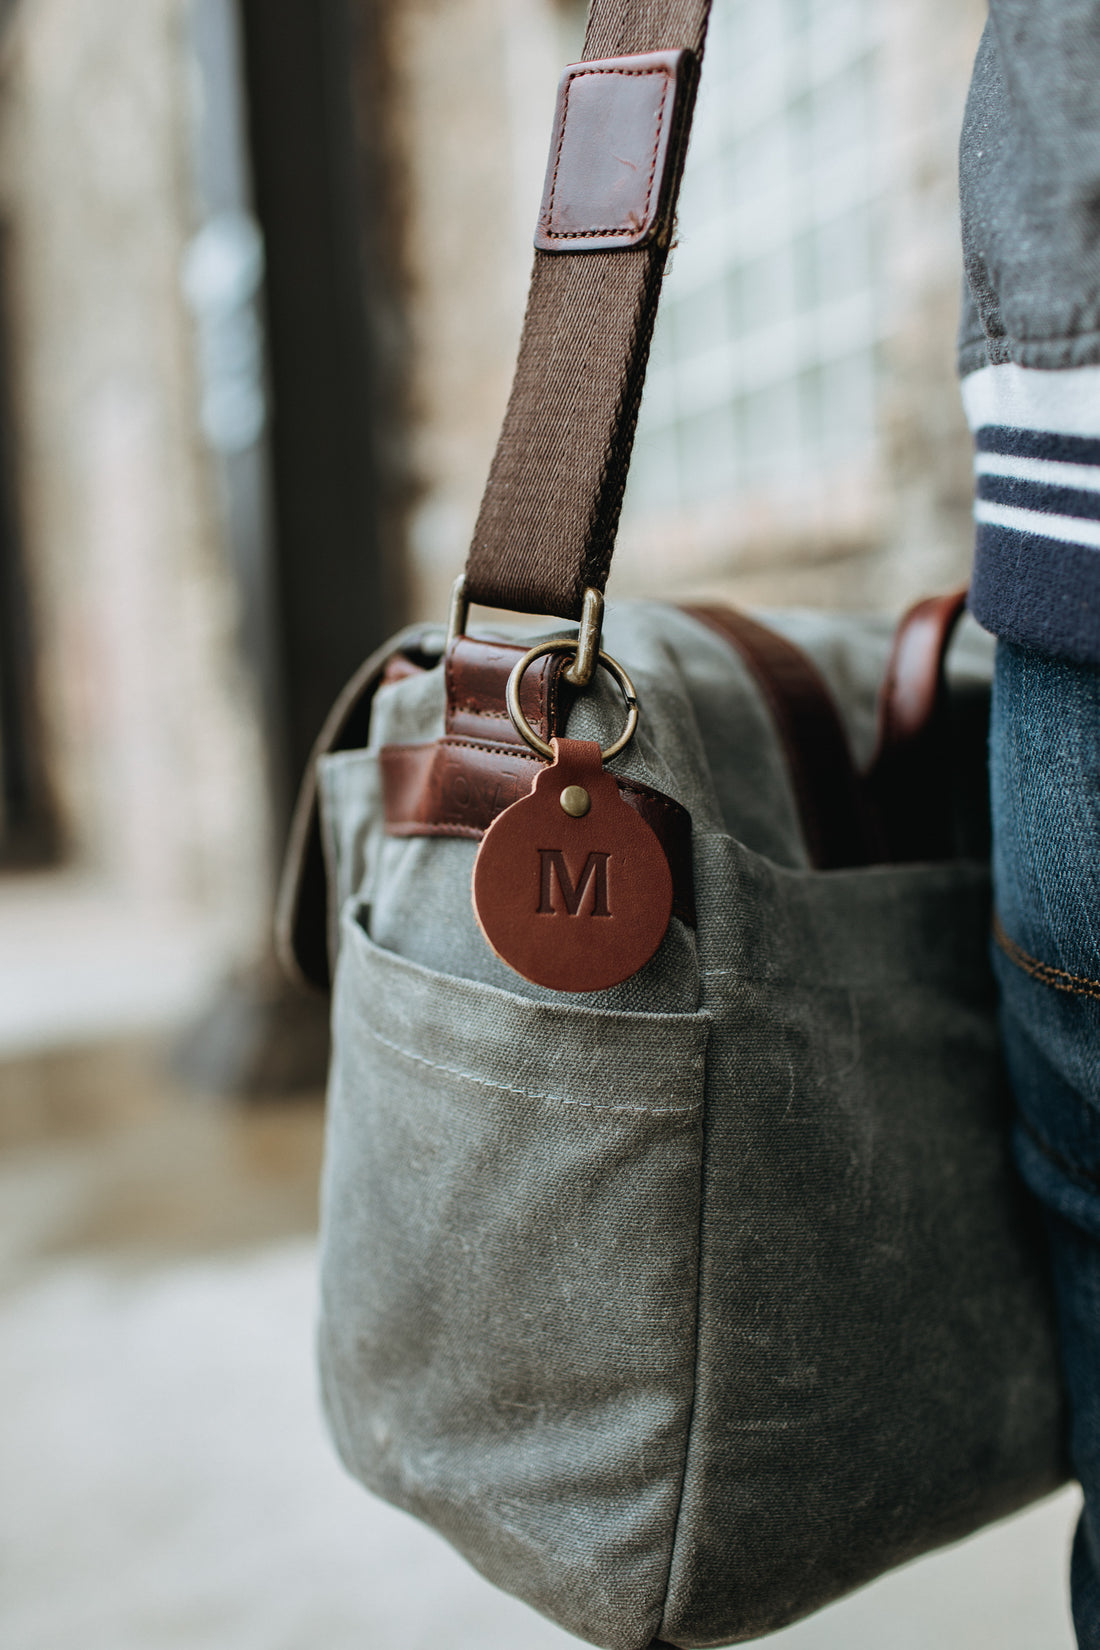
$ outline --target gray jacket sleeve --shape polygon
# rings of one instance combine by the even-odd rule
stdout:
[[[989,17],[976,60],[962,134],[960,180],[965,268],[973,303],[963,313],[960,370],[1011,361],[1029,368],[1062,369],[1100,363],[1100,0],[991,0]]]
[[[993,0],[975,66],[961,140],[960,185],[966,287],[959,340],[963,396],[976,444],[976,558],[970,605],[981,622],[1008,641],[1062,657],[1100,666],[1100,0]]]

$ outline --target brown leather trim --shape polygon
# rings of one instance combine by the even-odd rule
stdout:
[[[526,649],[525,645],[461,636],[452,643],[445,660],[446,707],[444,728],[447,734],[484,737],[527,748],[506,711],[504,696],[508,676]],[[533,730],[547,741],[563,726],[576,691],[564,676],[570,659],[565,655],[547,655],[535,661],[525,674],[521,689],[521,705]],[[435,667],[439,656],[414,658],[405,652],[388,657],[381,675],[382,686],[403,681]]]
[[[793,643],[743,614],[718,606],[687,606],[683,610],[722,637],[735,649],[754,675],[770,709],[785,752],[807,851],[815,869],[831,869],[868,864],[884,858],[881,841],[848,745],[846,734],[826,683],[810,659]]]
[[[952,746],[945,664],[948,647],[966,605],[966,587],[947,594],[922,600],[908,610],[899,623],[880,698],[878,748],[867,772],[867,791],[878,813],[888,857],[896,861],[947,858],[954,852],[955,830],[952,802]]]
[[[417,659],[406,653],[397,653],[387,659],[381,674],[381,685],[389,685],[415,677],[423,675],[430,666],[430,662]]]
[[[530,791],[542,762],[524,747],[447,737],[432,743],[384,746],[379,754],[383,783],[387,834],[396,836],[449,835],[478,839],[502,810]]]
[[[380,751],[387,833],[394,836],[454,836],[478,839],[505,808],[532,790],[536,776],[546,765],[526,747],[448,736],[430,744],[386,746]],[[645,785],[615,774],[620,795],[655,832],[665,853],[673,879],[673,914],[694,927],[695,915],[690,815],[678,802]]]
[[[463,637],[457,638],[448,650],[445,667],[446,691],[445,734],[476,738],[490,737],[493,741],[528,748],[512,723],[504,702],[508,676],[528,648],[524,645]],[[541,657],[525,672],[520,691],[520,704],[533,730],[547,742],[563,730],[576,691],[563,675],[571,659],[566,654],[554,654]]]

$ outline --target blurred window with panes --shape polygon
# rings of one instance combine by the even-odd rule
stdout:
[[[623,520],[625,539],[676,547],[688,565],[704,566],[753,539],[785,536],[820,518],[823,492],[846,493],[870,486],[874,470],[880,330],[878,217],[882,171],[875,163],[877,25],[870,0],[716,0],[672,256],[651,359]]]

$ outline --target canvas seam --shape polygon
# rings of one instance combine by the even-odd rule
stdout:
[[[1021,1115],[1017,1117],[1019,1125],[1028,1139],[1042,1155],[1071,1180],[1083,1190],[1093,1192],[1100,1184],[1100,1172],[1087,1170],[1067,1159],[1040,1134],[1027,1118]]]
[[[674,1516],[668,1563],[655,1632],[660,1633],[667,1612],[674,1561],[680,1537],[680,1525],[683,1512],[700,1377],[701,1334],[700,1329],[702,1315],[701,1302],[703,1252],[703,1237],[706,1191],[705,1168],[707,1145],[706,1082],[706,1057],[709,1047],[711,1025],[708,1025],[707,1041],[703,1051],[701,1119],[698,1173],[699,1177],[699,1202],[696,1233],[694,1348],[691,1395],[688,1409],[679,1492]]]
[[[700,1109],[698,1105],[651,1108],[583,1101],[559,1094],[530,1090],[477,1075],[430,1060],[385,1037],[372,1027],[366,1026],[367,1034],[384,1046],[412,1061],[428,1068],[496,1091],[512,1093],[528,1099],[550,1101],[564,1105],[601,1112],[627,1113],[653,1118],[694,1115]],[[693,1059],[700,1060],[697,1054]]]

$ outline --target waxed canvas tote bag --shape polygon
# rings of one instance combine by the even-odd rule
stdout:
[[[325,725],[296,816],[280,908],[281,950],[296,975],[333,992],[333,1046],[323,1207],[320,1355],[325,1408],[343,1461],[371,1489],[433,1525],[488,1577],[589,1642],[619,1650],[742,1643],[782,1626],[893,1566],[1022,1506],[1064,1479],[1061,1403],[1041,1245],[1011,1168],[991,973],[983,748],[990,665],[978,635],[955,632],[962,596],[924,601],[900,624],[798,613],[756,618],[721,610],[602,602],[706,27],[703,0],[594,0],[583,62],[567,71],[560,93],[518,373],[469,558],[447,627],[414,626],[365,663]],[[469,622],[470,602],[564,620],[530,631]]]

